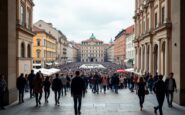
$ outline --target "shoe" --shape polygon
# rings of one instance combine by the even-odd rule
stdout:
[[[157,109],[158,108],[154,107],[154,113],[157,114]]]

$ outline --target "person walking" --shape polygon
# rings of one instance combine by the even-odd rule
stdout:
[[[31,72],[28,76],[29,85],[30,91],[30,98],[32,98],[33,94],[33,81],[35,78],[34,70],[31,70]]]
[[[68,94],[67,93],[67,80],[66,76],[62,74],[61,76],[61,80],[63,85],[62,90],[62,96],[66,95],[65,96]]]
[[[50,95],[50,89],[51,83],[48,76],[47,76],[44,82],[43,83],[45,95],[45,102],[48,103],[48,99]]]
[[[162,81],[163,77],[164,76],[160,75],[159,74],[158,79],[155,83],[153,89],[153,90],[156,95],[157,100],[158,102],[158,106],[154,107],[154,113],[157,114],[157,110],[159,110],[160,115],[163,115],[163,113],[162,109],[165,97],[165,84],[163,80]]]
[[[61,91],[63,86],[62,81],[59,77],[59,75],[57,72],[56,77],[57,78],[53,79],[52,86],[52,90],[54,91],[55,99],[55,105],[59,105],[60,104],[59,99],[60,101],[60,97]]]
[[[36,75],[34,80],[33,81],[33,91],[35,95],[36,103],[36,107],[38,107],[38,105],[41,105],[42,91],[43,82],[42,81],[41,74],[38,72]]]
[[[5,91],[7,87],[7,83],[4,78],[4,75],[2,74],[0,74],[0,106],[2,110],[6,109],[4,107],[4,97]]]
[[[104,91],[104,95],[106,92],[106,88],[108,83],[107,79],[108,78],[104,75],[102,79],[102,86]]]
[[[168,78],[165,80],[166,90],[166,96],[168,104],[169,107],[173,107],[172,102],[173,102],[174,92],[175,90],[177,93],[176,82],[174,78],[173,79],[174,73],[170,73]]]
[[[75,76],[72,80],[71,87],[71,96],[73,97],[74,103],[74,107],[75,115],[80,115],[81,113],[81,106],[82,96],[85,97],[85,84],[84,80],[80,77],[80,72],[78,71],[75,72],[76,78]]]
[[[27,83],[26,78],[25,80],[24,75],[22,72],[21,74],[17,79],[17,84],[16,82],[17,88],[19,91],[19,104],[24,103],[24,95],[25,87]]]
[[[148,87],[151,94],[152,94],[153,87],[154,83],[154,79],[153,78],[151,74],[148,80]]]
[[[137,94],[138,94],[140,106],[140,110],[142,111],[143,110],[143,106],[145,98],[145,92],[146,86],[146,82],[145,82],[143,77],[140,77],[139,80],[138,85],[137,83],[138,87]]]

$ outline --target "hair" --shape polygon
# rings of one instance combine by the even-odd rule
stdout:
[[[139,78],[139,83],[142,82],[144,82],[144,78],[142,77]]]
[[[175,74],[172,72],[169,74],[173,76]]]
[[[75,73],[78,77],[80,75],[80,71],[76,71]]]
[[[162,77],[164,76],[160,75],[157,77],[161,80],[164,78]]]
[[[59,75],[60,74],[56,73],[56,77],[59,77]]]

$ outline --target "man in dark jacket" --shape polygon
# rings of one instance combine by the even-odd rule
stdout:
[[[153,89],[154,93],[156,94],[157,100],[159,105],[156,107],[154,107],[154,111],[156,115],[157,113],[158,108],[159,110],[160,115],[163,115],[162,108],[165,97],[165,84],[163,80],[162,81],[163,77],[162,75],[157,76],[160,78],[155,82]]]
[[[24,103],[24,93],[25,87],[27,83],[25,77],[24,79],[24,75],[25,74],[21,73],[20,77],[17,78],[17,82],[16,86],[17,84],[17,88],[19,91],[19,103]]]
[[[28,77],[29,84],[30,92],[30,98],[32,98],[33,94],[33,81],[35,78],[34,70],[31,70],[31,72]]]
[[[174,74],[172,73],[169,74],[169,78],[167,78],[165,82],[166,90],[166,96],[169,108],[170,107],[172,107],[173,97],[174,91],[177,91],[176,86],[176,82],[174,78],[173,79]]]
[[[85,84],[84,80],[80,77],[80,72],[78,71],[75,72],[76,76],[76,77],[72,79],[71,88],[71,94],[74,100],[74,105],[75,115],[79,115],[81,114],[80,109],[81,111],[81,105],[82,95],[84,98],[85,94]]]
[[[62,81],[59,77],[59,74],[56,74],[56,78],[53,80],[52,85],[52,90],[54,91],[55,97],[55,105],[59,104],[58,105],[61,103],[59,102],[60,98],[61,90],[63,86]]]

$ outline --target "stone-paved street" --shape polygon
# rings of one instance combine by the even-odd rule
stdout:
[[[82,115],[154,115],[153,108],[157,103],[154,95],[149,94],[151,95],[146,96],[146,98],[143,111],[140,111],[138,99],[137,95],[135,93],[131,93],[129,90],[125,89],[119,91],[119,94],[115,94],[110,91],[109,90],[106,94],[100,93],[99,95],[91,93],[90,89],[83,100],[82,108],[81,113],[82,111]],[[67,96],[63,96],[60,101],[61,105],[59,106],[55,106],[53,92],[52,92],[50,97],[49,100],[49,104],[45,104],[43,99],[42,98],[42,103],[40,107],[36,108],[35,105],[35,100],[33,99],[26,98],[24,104],[17,104],[18,102],[7,107],[6,106],[6,110],[0,110],[0,115],[74,115],[73,106],[73,101],[69,93],[68,92]],[[185,108],[174,104],[174,108],[169,109],[165,101],[164,109],[163,107],[164,113],[164,115],[185,115]]]

